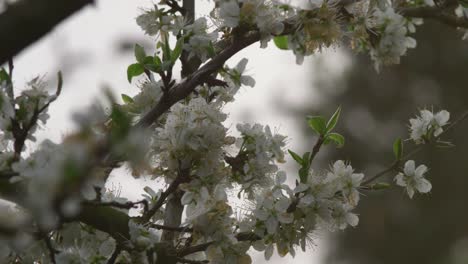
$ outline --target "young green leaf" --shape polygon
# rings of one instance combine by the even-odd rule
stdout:
[[[141,46],[137,44],[135,44],[134,50],[134,54],[137,61],[138,62],[142,64],[144,64],[145,58],[146,58],[146,54],[144,48]]]
[[[121,94],[121,97],[124,102],[128,104],[129,103],[133,103],[134,101],[131,97],[125,94]]]
[[[332,131],[335,127],[339,119],[341,111],[341,107],[338,107],[334,114],[332,116],[328,121],[326,127],[327,132],[328,132]]]
[[[133,77],[141,75],[143,72],[144,74],[144,66],[139,63],[134,63],[136,64],[131,64],[127,69],[127,77],[130,84]]]
[[[172,64],[176,64],[175,63],[180,56],[182,52],[183,48],[183,38],[180,38],[177,42],[177,43],[174,49],[171,54],[171,60]]]
[[[216,54],[216,52],[213,44],[210,41],[210,43],[207,47],[208,54],[210,58],[214,57]]]
[[[306,165],[308,168],[310,160],[310,155],[311,153],[309,152],[305,152],[307,153],[304,153],[302,158],[303,162],[303,165]]]
[[[288,50],[288,37],[286,36],[277,36],[272,40],[274,40],[274,44],[280,49],[284,50]]]
[[[154,64],[159,67],[160,67],[160,66],[162,63],[161,59],[155,54],[154,59]]]
[[[326,132],[326,125],[325,120],[323,117],[319,116],[311,116],[313,117],[308,117],[308,123],[311,128],[320,135],[324,135]]]
[[[308,171],[306,167],[303,167],[299,169],[299,175],[300,183],[307,183],[308,173]]]
[[[344,146],[345,141],[344,137],[340,134],[336,133],[329,133],[326,138],[332,141],[336,144],[338,148],[340,148]]]
[[[292,157],[297,163],[302,165],[303,161],[303,159],[296,153],[291,150],[288,150],[289,153]]]
[[[5,69],[1,68],[0,71],[0,83],[4,81],[8,82],[6,83],[11,83],[11,80],[9,75],[6,71]]]
[[[163,60],[164,62],[171,61],[171,49],[167,38],[166,37],[164,44],[162,46],[163,56]]]
[[[396,160],[400,160],[402,156],[403,152],[403,144],[401,138],[398,138],[394,141],[393,146],[393,150]]]
[[[388,189],[390,186],[390,184],[383,182],[378,182],[380,183],[376,183],[371,186],[371,189],[374,190],[379,190]]]

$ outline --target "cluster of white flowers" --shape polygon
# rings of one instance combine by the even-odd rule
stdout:
[[[261,47],[265,48],[272,37],[272,35],[277,35],[283,32],[284,28],[283,22],[284,18],[283,14],[278,4],[273,1],[265,0],[216,0],[215,2],[219,4],[219,10],[217,10],[215,17],[221,20],[223,26],[235,28],[239,25],[255,26],[259,29],[261,36]]]
[[[412,198],[416,190],[421,193],[425,193],[429,192],[432,188],[431,184],[428,180],[424,178],[424,174],[427,172],[428,168],[424,165],[420,165],[416,168],[414,160],[408,160],[405,164],[403,171],[398,174],[395,178],[396,184],[403,187],[406,187],[407,192],[409,197]]]
[[[391,7],[387,7],[385,10],[375,9],[373,16],[374,21],[371,23],[375,25],[375,29],[379,37],[377,44],[371,48],[370,53],[372,60],[374,60],[376,70],[378,71],[382,65],[395,64],[399,64],[401,56],[405,55],[408,48],[416,48],[416,40],[406,35],[408,34],[407,22],[406,18],[395,12],[395,10]],[[414,26],[411,27],[413,30]]]
[[[425,143],[430,140],[433,136],[436,137],[440,135],[443,131],[443,126],[447,125],[450,117],[450,113],[446,110],[442,110],[435,114],[428,110],[425,109],[420,111],[420,115],[415,118],[410,119],[410,136],[413,141],[417,144]]]
[[[182,16],[177,16],[169,15],[161,9],[160,10],[156,4],[153,9],[144,10],[144,12],[136,18],[136,22],[142,29],[145,33],[151,36],[155,36],[163,32],[172,32],[174,36],[180,33],[183,28],[186,24]]]
[[[131,241],[133,246],[137,251],[142,252],[151,247],[157,242],[159,241],[160,237],[159,233],[156,229],[152,228],[148,228],[141,224],[135,222],[135,221],[131,220],[128,224]]]
[[[295,10],[293,9],[289,11],[289,16],[292,16],[294,23],[301,26],[299,28],[287,36],[287,48],[293,51],[296,56],[296,63],[300,65],[304,62],[304,57],[315,53],[325,47],[330,47],[337,44],[342,34],[342,30],[337,20],[337,16],[336,9],[322,3],[320,6],[312,5],[312,10],[304,9]]]
[[[39,148],[27,158],[14,163],[11,168],[21,176],[11,177],[11,182],[26,181],[28,187],[28,192],[25,198],[27,206],[30,211],[34,216],[39,226],[47,230],[54,227],[57,224],[58,216],[55,212],[57,197],[68,191],[64,189],[64,184],[68,182],[76,182],[88,163],[87,156],[88,151],[85,145],[69,143],[71,144],[58,145],[48,140],[44,140],[41,144]],[[69,216],[76,214],[79,209],[79,200],[74,199],[72,196],[67,200],[58,205],[62,210],[62,214]]]
[[[214,174],[220,167],[224,167],[223,162],[223,152],[222,148],[225,143],[226,129],[221,123],[226,119],[226,115],[220,111],[220,106],[213,104],[209,104],[202,98],[197,97],[191,100],[187,104],[183,103],[178,103],[173,106],[167,116],[164,126],[157,129],[154,141],[155,148],[154,151],[160,167],[166,168],[171,172],[176,172],[180,169],[185,169],[190,167],[194,168],[194,175],[202,177]]]
[[[116,245],[115,240],[105,233],[95,230],[90,227],[83,228],[80,224],[74,223],[65,225],[57,237],[60,238],[60,247],[56,249],[60,251],[56,257],[56,262],[61,264],[74,263],[102,263],[110,257],[114,250]]]
[[[318,224],[331,230],[344,229],[348,226],[356,226],[358,222],[358,216],[352,212],[359,200],[358,190],[364,174],[353,173],[353,168],[342,161],[336,161],[328,173],[320,174],[315,174],[311,171],[306,183],[299,183],[293,191],[285,183],[286,177],[285,173],[281,171],[277,173],[273,187],[265,189],[256,195],[256,207],[251,216],[242,220],[239,225],[242,232],[252,232],[261,239],[252,244],[256,250],[263,251],[267,260],[272,256],[274,243],[280,255],[290,254],[294,256],[295,252],[295,246],[300,246],[304,250],[308,240],[317,229]]]
[[[194,23],[185,27],[186,32],[185,35],[189,37],[188,42],[184,44],[184,49],[189,52],[189,59],[195,56],[199,58],[203,62],[209,58],[214,55],[214,50],[213,43],[218,39],[218,34],[216,31],[208,33],[208,26],[206,18],[202,17],[194,21]]]
[[[284,162],[284,149],[286,137],[279,134],[272,134],[269,126],[264,127],[259,124],[252,125],[248,124],[237,124],[237,130],[241,133],[242,137],[237,140],[236,143],[240,150],[238,156],[243,157],[244,163],[242,170],[234,172],[234,180],[241,185],[243,190],[249,192],[253,191],[253,186],[270,186],[272,182],[271,176],[277,172],[278,168],[275,162]]]
[[[308,178],[307,183],[301,183],[296,187],[295,192],[300,194],[300,199],[298,207],[302,208],[308,214],[314,214],[309,217],[314,219],[318,216],[321,222],[331,230],[340,229],[344,229],[349,225],[356,226],[358,222],[357,216],[350,211],[357,206],[359,201],[359,188],[364,175],[361,173],[354,173],[353,169],[350,165],[346,165],[342,160],[337,160],[333,165],[330,171],[326,174],[316,174],[311,171]]]
[[[140,92],[132,98],[133,102],[129,102],[125,106],[129,113],[132,113],[140,115],[147,113],[152,107],[158,103],[161,98],[163,93],[161,88],[163,85],[161,81],[146,80],[139,84]]]
[[[203,94],[207,94],[211,93],[214,96],[213,100],[226,103],[234,101],[234,96],[239,90],[242,85],[247,86],[254,87],[256,83],[255,79],[251,76],[245,74],[248,59],[242,58],[234,68],[225,67],[224,71],[220,72],[220,74],[226,84],[227,85],[221,86],[213,86],[211,87],[201,86],[199,92]]]

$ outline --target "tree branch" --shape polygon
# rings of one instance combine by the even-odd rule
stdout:
[[[144,222],[148,222],[151,218],[162,206],[169,195],[175,192],[180,184],[187,181],[188,179],[188,174],[184,173],[182,173],[178,175],[178,176],[161,195],[155,204],[142,216],[141,220]]]
[[[0,42],[0,65],[5,63],[31,44],[38,40],[49,32],[58,24],[62,21],[88,4],[93,3],[95,0],[74,0],[70,1],[58,0],[24,0],[18,1],[9,6],[7,10],[0,15],[0,30],[2,38]]]
[[[432,7],[426,6],[421,7],[406,7],[397,9],[398,13],[406,17],[421,18],[427,18],[437,20],[441,22],[450,26],[457,27],[468,28],[468,19],[463,17],[459,17],[455,16],[453,9],[442,9],[436,6]]]

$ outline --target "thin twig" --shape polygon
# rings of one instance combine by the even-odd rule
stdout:
[[[47,234],[44,234],[44,238],[43,239],[49,252],[49,256],[52,263],[54,264],[56,263],[55,254],[60,252],[53,247],[53,246],[50,239]]]
[[[105,202],[92,200],[93,201],[83,201],[83,204],[87,205],[104,206],[117,207],[115,208],[128,209],[135,208],[138,204],[142,204],[143,205],[145,209],[143,210],[147,211],[148,205],[148,204],[147,200],[143,200],[136,202],[131,202],[121,203],[114,201]]]
[[[398,167],[401,161],[406,160],[411,157],[423,150],[426,146],[430,146],[428,144],[424,144],[412,150],[412,151],[405,155],[399,160],[394,161],[390,166],[376,174],[370,178],[362,182],[361,186],[365,189],[370,187],[368,185],[377,179],[386,175],[386,174],[398,169]],[[463,121],[468,117],[468,111],[464,112],[459,118],[452,123],[439,135],[432,140],[432,142],[437,142],[437,140]]]

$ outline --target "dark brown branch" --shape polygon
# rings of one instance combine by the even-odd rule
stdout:
[[[115,249],[110,258],[108,259],[107,264],[114,264],[122,250],[122,247],[118,244],[117,244]]]
[[[193,229],[189,227],[176,227],[163,225],[157,224],[152,224],[154,223],[150,224],[150,227],[160,230],[164,230],[176,232],[189,232],[187,233],[193,232]]]
[[[173,105],[189,95],[197,86],[201,84],[212,74],[221,68],[227,60],[241,50],[258,41],[260,38],[259,32],[253,31],[241,38],[233,40],[230,46],[229,46],[207,63],[195,72],[189,76],[182,82],[173,88],[161,98],[160,102],[143,117],[136,126],[146,127],[152,124]]]
[[[55,254],[59,252],[53,246],[50,237],[46,234],[44,234],[44,241],[49,252],[49,256],[51,261],[51,263],[55,264],[56,263]]]
[[[175,192],[180,184],[186,182],[188,179],[188,175],[184,174],[179,174],[179,175],[169,186],[161,195],[153,206],[146,212],[144,214],[142,217],[142,221],[144,222],[148,222],[151,218],[162,206],[166,200],[168,196]]]
[[[436,6],[432,7],[425,6],[421,7],[406,7],[397,9],[397,12],[406,17],[421,18],[425,18],[437,20],[441,22],[450,26],[457,27],[468,28],[468,19],[463,17],[459,17],[455,16],[453,9],[442,9]]]
[[[57,0],[24,0],[18,1],[9,6],[7,10],[0,15],[0,30],[2,37],[2,41],[0,41],[0,65],[5,63],[31,44],[35,42],[52,30],[58,24],[71,15],[87,5],[94,2],[93,0],[75,0],[71,1]]]
[[[92,200],[94,201],[83,201],[83,204],[86,205],[91,205],[108,206],[117,208],[126,209],[128,210],[132,208],[136,208],[138,204],[143,204],[144,208],[145,208],[144,211],[147,211],[148,206],[148,202],[146,200],[142,200],[137,202],[132,202],[120,203],[115,201],[105,202],[100,201],[96,201]]]
[[[216,242],[214,241],[213,241],[193,246],[183,248],[177,251],[177,256],[182,257],[198,252],[206,250],[209,246]],[[236,239],[239,241],[256,241],[260,239],[262,239],[255,234],[250,232],[243,232],[236,235]]]
[[[176,258],[176,260],[179,262],[177,263],[193,264],[200,264],[209,263],[209,261],[207,260],[200,260],[202,261],[196,260],[192,260],[180,258]]]

